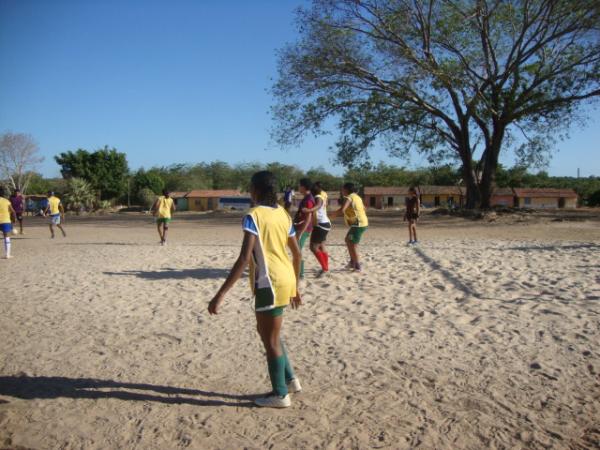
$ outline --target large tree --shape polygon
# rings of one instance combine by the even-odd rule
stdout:
[[[116,149],[105,146],[104,148],[91,152],[81,149],[65,152],[55,156],[55,160],[61,167],[61,173],[64,179],[81,178],[89,183],[93,189],[99,192],[101,199],[107,200],[119,197],[126,192],[129,173],[128,165],[125,153],[120,153]]]
[[[554,139],[567,132],[571,123],[582,117],[582,104],[600,95],[600,2],[594,0],[313,0],[312,7],[298,10],[299,41],[280,50],[279,76],[272,90],[277,101],[273,109],[275,120],[274,137],[284,146],[298,143],[307,132],[326,133],[329,118],[339,119],[340,138],[337,144],[337,160],[348,167],[365,158],[370,147],[378,140],[393,155],[404,155],[413,149],[423,152],[433,163],[454,159],[460,162],[468,194],[467,205],[488,207],[500,153],[510,148],[522,162],[538,163],[549,150]]]
[[[0,180],[4,180],[11,189],[19,189],[25,194],[29,183],[38,165],[44,160],[39,154],[39,149],[37,144],[32,136],[28,134],[7,132],[0,136]]]

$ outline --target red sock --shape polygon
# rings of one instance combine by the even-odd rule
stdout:
[[[319,251],[315,253],[315,255],[324,271],[328,271],[328,254],[324,252],[320,251]]]

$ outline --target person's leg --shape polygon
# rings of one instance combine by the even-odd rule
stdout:
[[[281,315],[277,316],[268,313],[256,312],[257,329],[263,343],[266,353],[269,371],[273,392],[280,397],[285,397],[288,393],[286,382],[286,357],[281,346],[280,333],[283,319]]]
[[[3,230],[3,238],[4,244],[5,258],[7,259],[11,257],[11,240],[8,232],[7,232]]]
[[[163,230],[162,234],[163,238],[163,242],[165,242],[166,244],[167,236],[167,232],[169,228],[168,223],[166,220],[163,224]]]
[[[409,218],[408,223],[409,239],[409,243],[412,243],[413,239],[412,234],[412,222]]]
[[[161,244],[164,241],[163,234],[161,227],[162,226],[161,222],[158,222],[157,220],[157,230],[160,238]]]
[[[19,226],[19,231],[21,235],[24,234],[23,231],[23,216],[20,216],[19,220],[18,218]]]
[[[295,378],[295,375],[289,359],[286,347],[282,339],[280,337],[280,346],[283,354],[285,358],[285,377],[286,385]]]
[[[319,250],[321,254],[322,261],[320,260],[322,262],[323,270],[327,271],[328,273],[329,269],[329,256],[326,249],[325,245],[325,241],[324,241],[319,244]]]
[[[55,236],[54,231],[54,227],[52,223],[51,224],[50,222],[49,227],[51,234],[51,235],[52,240]]]
[[[310,237],[310,233],[306,232],[303,232],[299,240],[299,246],[300,250],[302,250],[306,241]],[[300,278],[304,278],[304,258],[302,258],[300,270]]]
[[[57,224],[57,227],[61,230],[63,237],[66,237],[66,233],[63,227],[62,228],[62,224]]]
[[[345,242],[347,247],[350,259],[351,267],[354,268],[355,264],[354,255],[353,244],[350,237],[350,233],[349,231],[345,238]]]
[[[417,242],[417,232],[416,221],[413,221],[412,225],[413,237],[413,241],[416,242]]]

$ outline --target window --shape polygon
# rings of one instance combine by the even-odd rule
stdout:
[[[389,207],[393,207],[394,201],[393,197],[388,197],[387,202],[387,206]]]
[[[435,196],[434,201],[434,206],[440,206],[440,198],[439,196]]]
[[[531,205],[531,198],[529,197],[525,197],[524,200],[524,204],[527,205]]]
[[[370,196],[369,199],[369,203],[370,207],[375,207],[376,205],[376,197],[374,196]]]
[[[195,206],[201,206],[201,200],[199,199],[195,199],[194,202]]]

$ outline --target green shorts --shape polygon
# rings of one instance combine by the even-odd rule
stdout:
[[[170,223],[172,219],[170,218],[157,218],[156,221],[157,224],[166,224]]]
[[[364,226],[366,227],[351,227],[347,233],[347,237],[351,242],[355,244],[359,244],[364,233],[368,228],[368,226]]]
[[[280,306],[269,309],[258,311],[258,309],[268,307],[274,303],[272,290],[268,288],[260,288],[255,290],[255,309],[257,313],[268,315],[274,317],[282,316],[285,306]]]

